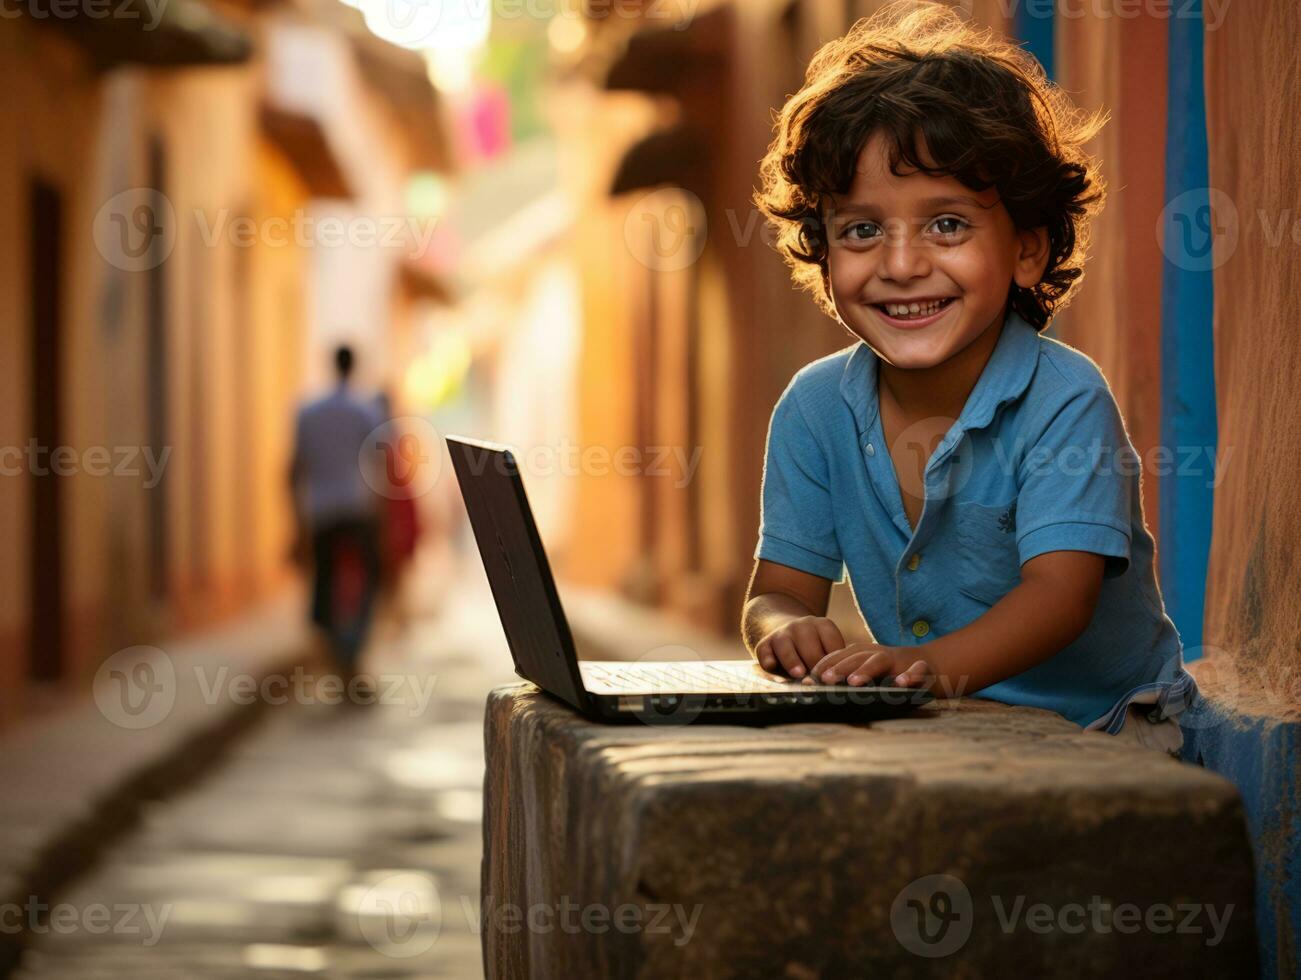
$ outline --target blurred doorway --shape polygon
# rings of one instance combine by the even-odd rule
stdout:
[[[146,377],[148,389],[148,440],[156,459],[161,459],[167,443],[169,402],[168,387],[167,308],[165,255],[162,251],[164,235],[154,233],[149,240],[149,247],[156,252],[150,261],[146,289]],[[149,492],[148,503],[150,596],[156,600],[164,600],[169,593],[168,485],[161,473],[157,483]],[[166,201],[166,162],[162,142],[154,137],[149,148],[149,186],[160,200]]]
[[[30,291],[31,295],[29,405],[32,439],[42,452],[29,463],[30,493],[29,552],[30,586],[30,675],[35,680],[57,680],[63,672],[63,565],[61,527],[61,481],[49,464],[51,456],[61,444],[61,359],[63,339],[62,291],[63,199],[57,188],[37,178],[31,182],[29,197],[30,233]]]

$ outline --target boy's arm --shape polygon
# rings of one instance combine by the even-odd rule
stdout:
[[[891,681],[907,673],[906,684],[931,686],[941,697],[969,694],[1022,672],[1048,659],[1075,640],[1087,627],[1092,618],[1103,580],[1104,556],[1088,552],[1064,550],[1040,554],[1021,565],[1021,582],[984,614],[961,629],[918,646],[884,647],[860,643],[828,656],[814,666],[812,678],[829,684],[844,680],[856,686],[884,676]]]
[[[761,559],[756,561],[743,610],[741,627],[744,643],[761,667],[769,671],[781,671],[794,678],[804,677],[807,669],[829,653],[843,648],[845,644],[839,629],[826,615],[832,582],[827,579],[791,567]]]
[[[920,648],[923,657],[931,662],[943,693],[970,693],[1013,676],[1049,659],[1080,636],[1093,618],[1103,579],[1104,556],[1084,551],[1058,551],[1041,554],[1021,565],[1021,582],[977,620]]]

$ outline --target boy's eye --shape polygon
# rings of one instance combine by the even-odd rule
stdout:
[[[842,231],[842,238],[859,242],[868,240],[873,237],[877,226],[871,222],[855,222],[846,226]]]
[[[844,225],[838,237],[846,242],[864,244],[884,237],[884,232],[878,223],[871,221],[853,221]],[[964,219],[950,214],[936,219],[929,225],[934,233],[941,238],[955,238],[970,227]]]
[[[968,227],[967,223],[962,219],[955,216],[944,216],[935,220],[933,225],[938,233],[943,236],[948,237],[959,233]]]

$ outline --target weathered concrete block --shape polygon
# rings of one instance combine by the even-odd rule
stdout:
[[[1079,729],[1054,714],[978,701],[941,701],[907,718],[866,725],[789,724],[764,728],[693,725],[673,729],[594,725],[526,683],[495,689],[488,701],[482,916],[485,963],[488,978],[987,975],[1015,970],[1014,975],[1255,975],[1251,854],[1234,786],[1206,770]]]

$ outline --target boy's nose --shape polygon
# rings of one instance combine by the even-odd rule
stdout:
[[[917,230],[912,223],[899,219],[887,223],[885,230],[883,269],[884,277],[893,280],[904,280],[926,275],[930,272],[929,260]]]

